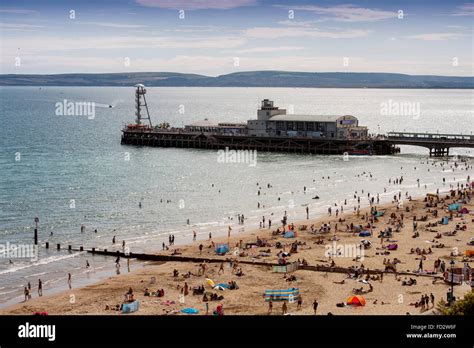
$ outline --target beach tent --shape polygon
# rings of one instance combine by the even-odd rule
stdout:
[[[347,299],[347,303],[348,305],[361,306],[365,306],[366,302],[364,298],[365,297],[363,297],[359,295],[355,295],[357,296],[352,296]]]
[[[288,231],[284,234],[284,238],[294,238],[295,236],[294,232],[292,231]]]
[[[194,308],[185,308],[181,310],[182,313],[189,314],[198,314],[199,312],[200,311]]]
[[[456,211],[460,209],[460,205],[456,203],[452,204],[451,203],[448,207],[448,210],[451,211]]]
[[[443,226],[444,225],[448,225],[449,221],[449,218],[447,217],[443,217],[441,222]]]
[[[366,230],[365,231],[361,231],[359,234],[360,237],[364,237],[371,236],[371,232]]]
[[[215,248],[215,250],[216,254],[221,255],[225,255],[229,250],[229,245],[227,244],[217,244]]]
[[[265,301],[284,301],[293,299],[294,301],[299,295],[299,289],[297,288],[288,288],[290,289],[282,290],[284,289],[278,290],[265,290]]]
[[[122,313],[130,313],[135,312],[139,310],[139,302],[140,301],[136,300],[130,303],[123,303],[122,306]]]

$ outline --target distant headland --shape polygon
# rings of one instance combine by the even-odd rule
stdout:
[[[0,86],[132,86],[138,83],[142,83],[150,87],[286,87],[315,88],[381,88],[468,89],[474,88],[474,76],[446,76],[424,75],[412,75],[393,73],[366,73],[344,72],[300,72],[278,71],[250,71],[232,73],[213,77],[204,75],[169,72],[140,72],[118,73],[76,73],[43,75],[37,74],[0,74]]]

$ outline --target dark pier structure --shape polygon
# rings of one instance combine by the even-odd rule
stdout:
[[[191,133],[176,131],[155,130],[151,129],[143,130],[133,130],[124,129],[123,132],[121,143],[127,145],[185,148],[210,149],[215,150],[228,148],[230,150],[251,150],[277,152],[303,153],[330,155],[388,155],[393,154],[398,150],[395,146],[384,140],[371,139],[363,140],[337,139],[293,137],[294,138],[276,137],[263,137],[240,135],[229,135],[202,133]]]
[[[358,119],[351,115],[303,115],[287,114],[287,110],[278,108],[270,99],[264,99],[257,111],[257,119],[250,120],[246,123],[222,123],[214,124],[206,119],[181,128],[171,128],[167,122],[154,127],[152,124],[145,96],[146,90],[143,85],[136,85],[135,99],[136,103],[136,123],[125,126],[122,131],[121,144],[126,145],[201,149],[220,150],[254,150],[259,151],[330,155],[393,155],[400,151],[398,145],[422,146],[429,149],[430,156],[440,157],[449,156],[450,148],[474,148],[474,135],[437,134],[392,132],[385,136],[370,136],[367,127],[359,125]]]

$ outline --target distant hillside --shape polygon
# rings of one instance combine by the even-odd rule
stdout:
[[[202,75],[165,72],[110,73],[98,74],[74,74],[36,75],[6,74],[0,75],[0,86],[131,86],[141,82],[147,86],[166,86],[185,87],[189,86],[210,87],[305,87],[328,88],[470,88],[474,88],[474,77],[441,76],[396,74],[392,73],[351,73],[339,72],[319,73],[272,71],[254,71],[250,72],[240,72],[212,77]]]

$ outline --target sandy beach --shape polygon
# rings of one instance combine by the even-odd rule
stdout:
[[[200,240],[184,246],[171,246],[161,253],[169,255],[174,252],[184,256],[198,256],[223,259],[223,263],[206,263],[206,270],[202,272],[200,263],[181,262],[151,263],[144,268],[109,278],[96,284],[38,298],[34,288],[33,299],[2,309],[0,313],[26,315],[41,312],[52,314],[122,314],[114,308],[123,303],[126,292],[132,287],[134,296],[140,303],[140,310],[131,314],[156,315],[182,314],[180,309],[193,308],[206,315],[206,305],[202,294],[193,295],[193,287],[204,286],[205,292],[224,296],[221,300],[207,302],[209,315],[222,303],[225,315],[243,315],[268,314],[269,305],[264,299],[264,290],[299,288],[302,302],[299,309],[296,300],[287,303],[289,315],[314,315],[313,302],[318,301],[317,314],[368,315],[431,314],[438,301],[445,298],[450,285],[442,280],[442,271],[434,272],[434,262],[439,259],[449,268],[451,259],[455,261],[455,267],[462,267],[464,263],[473,266],[473,258],[466,258],[466,250],[474,250],[468,243],[474,234],[474,205],[471,199],[473,191],[463,184],[450,192],[440,193],[437,206],[428,207],[424,197],[400,199],[396,196],[391,204],[375,206],[380,215],[371,222],[371,208],[361,209],[358,214],[349,207],[336,217],[334,206],[331,215],[313,217],[310,212],[307,220],[286,222],[294,225],[295,237],[287,238],[274,232],[279,228],[282,232],[282,225],[275,217],[271,229],[263,228],[243,233],[231,231],[230,237],[204,241]],[[328,272],[300,269],[286,274],[273,272],[273,267],[241,263],[232,268],[235,261],[253,261],[275,263],[279,261],[278,252],[291,252],[292,243],[298,244],[296,252],[285,258],[286,263],[297,262],[311,266],[355,267],[360,274]],[[327,254],[339,246],[348,249],[360,245],[362,239],[371,242],[369,249],[360,248],[362,254]],[[366,302],[364,306],[337,306],[355,294],[355,289],[359,289]],[[209,285],[207,279],[211,279],[216,284],[236,281],[238,289],[215,290]],[[228,243],[231,251],[223,256],[217,256],[212,244]],[[427,308],[415,307],[414,303],[420,301],[421,295],[434,296],[434,307],[431,300]],[[455,297],[460,298],[472,289],[465,283],[454,287]],[[468,214],[448,210],[448,205],[459,201],[460,208],[467,208]],[[272,315],[282,314],[282,301],[273,301]],[[164,289],[164,297],[144,296],[146,288],[151,292]],[[361,230],[369,231],[372,235],[361,237],[355,227],[351,230],[350,225],[362,225]],[[242,248],[247,243],[255,243],[258,239],[265,245],[260,247]],[[380,232],[392,228],[392,237],[378,238]],[[322,225],[330,223],[331,231],[321,232]],[[402,285],[411,278],[416,279],[416,285]],[[396,274],[386,264],[393,265],[396,258]],[[439,223],[444,216],[450,221],[445,225]],[[396,250],[387,250],[390,244],[397,245]],[[244,275],[238,276],[235,271],[240,268]],[[414,237],[414,218],[418,235]],[[186,285],[190,294],[183,297]],[[409,276],[402,272],[414,273]],[[373,273],[366,275],[367,269]],[[131,260],[132,265],[139,261]],[[200,243],[204,248],[199,251]],[[179,275],[173,274],[176,269]]]

